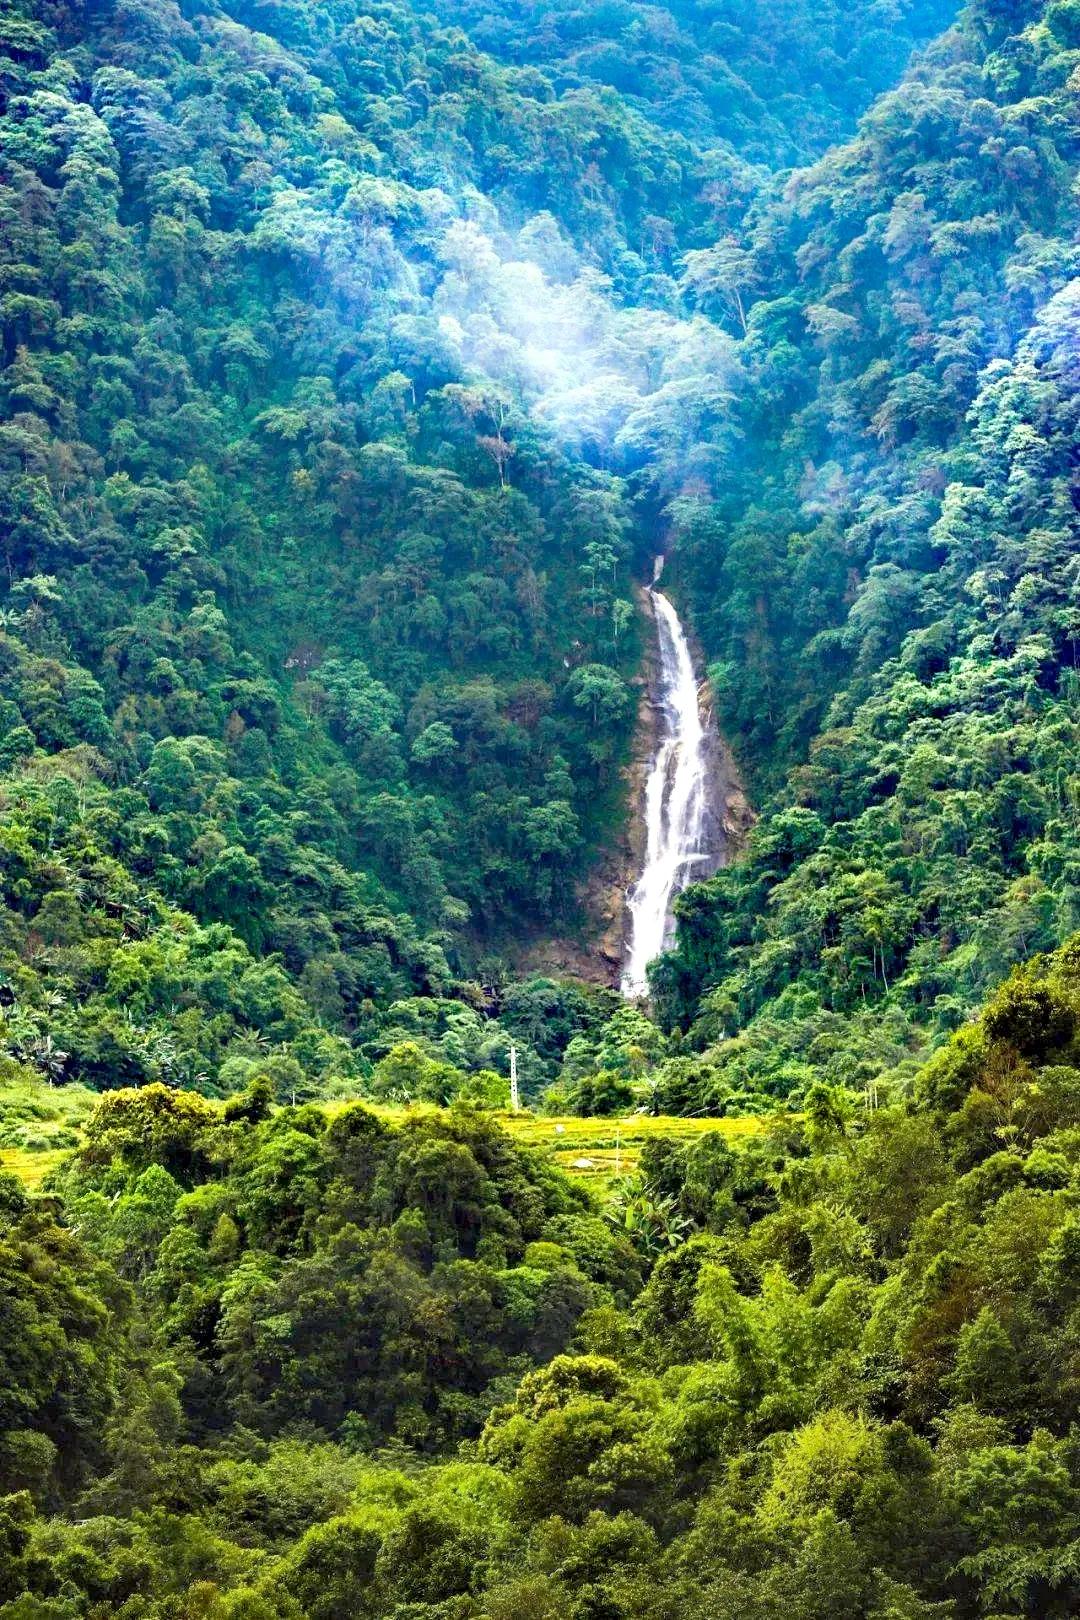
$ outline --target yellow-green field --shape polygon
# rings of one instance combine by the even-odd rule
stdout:
[[[16,1176],[28,1191],[35,1192],[39,1190],[46,1175],[64,1160],[69,1150],[36,1150],[9,1148],[0,1148],[0,1169]]]
[[[620,1118],[587,1118],[500,1112],[494,1117],[517,1140],[530,1147],[547,1148],[562,1169],[599,1187],[617,1176],[631,1173],[636,1167],[643,1144],[652,1137],[687,1141],[717,1130],[729,1140],[749,1137],[764,1129],[764,1120],[752,1116],[718,1119],[634,1115]],[[410,1110],[377,1104],[369,1106],[383,1118],[401,1120]],[[433,1111],[433,1105],[415,1105],[413,1112]],[[348,1105],[341,1103],[328,1105],[335,1112]]]
[[[686,1141],[717,1130],[730,1140],[751,1136],[762,1129],[762,1120],[752,1117],[728,1119],[692,1119],[669,1116],[634,1116],[619,1118],[550,1117],[526,1113],[498,1113],[498,1120],[522,1145],[550,1150],[554,1160],[564,1171],[601,1189],[615,1177],[633,1172],[645,1141],[662,1137]],[[31,1192],[39,1189],[46,1175],[65,1158],[65,1150],[46,1147],[40,1149],[0,1147],[0,1168],[16,1175]],[[373,1110],[384,1118],[399,1121],[412,1112],[435,1111],[421,1104],[412,1110],[374,1104]],[[336,1113],[349,1104],[344,1102],[327,1104],[327,1112]]]
[[[98,1101],[98,1094],[83,1086],[75,1084],[55,1086],[34,1078],[22,1070],[16,1080],[0,1085],[0,1170],[15,1174],[29,1190],[37,1191],[46,1175],[60,1163],[80,1138],[84,1124]]]
[[[667,1116],[633,1116],[622,1119],[501,1115],[501,1121],[515,1138],[528,1146],[550,1148],[557,1163],[569,1173],[597,1184],[634,1171],[646,1140],[663,1137],[683,1141],[699,1138],[708,1132],[719,1131],[729,1140],[756,1134],[762,1127],[762,1120],[752,1117],[728,1119],[696,1119]]]

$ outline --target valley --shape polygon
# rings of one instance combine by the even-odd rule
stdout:
[[[1069,0],[493,0],[0,0],[0,1620],[1071,1620],[1080,1610],[1080,366],[1080,3]]]

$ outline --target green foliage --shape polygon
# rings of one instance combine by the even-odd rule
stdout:
[[[92,1255],[46,1206],[28,1200],[11,1176],[0,1177],[0,1432],[0,1490],[6,1493],[27,1489],[37,1498],[52,1501],[59,1491],[72,1491],[105,1456],[103,1427],[117,1401],[117,1373],[130,1317],[130,1302],[123,1286],[100,1259]]]
[[[428,1449],[478,1425],[498,1383],[519,1356],[562,1347],[583,1309],[594,1308],[636,1273],[628,1245],[613,1237],[600,1249],[586,1241],[575,1259],[574,1232],[589,1216],[588,1199],[511,1146],[501,1131],[472,1109],[446,1116],[423,1114],[392,1131],[359,1104],[336,1113],[331,1122],[310,1106],[266,1114],[247,1101],[221,1109],[185,1093],[151,1087],[110,1093],[87,1123],[84,1142],[65,1188],[69,1207],[120,1275],[132,1280],[160,1312],[170,1350],[187,1368],[182,1396],[187,1420],[208,1436],[233,1422],[266,1434],[303,1421],[331,1434],[365,1436],[368,1443],[393,1435]],[[543,1239],[551,1243],[549,1264],[536,1268]]]
[[[969,1620],[1067,1615],[1076,1608],[1080,1481],[1074,1434],[1080,1257],[1077,1216],[1080,944],[1018,974],[921,1074],[908,1104],[865,1110],[821,1086],[801,1122],[787,1116],[734,1150],[716,1130],[681,1143],[649,1139],[634,1180],[601,1220],[586,1195],[471,1107],[421,1113],[392,1126],[364,1106],[272,1108],[264,1076],[226,1106],[159,1086],[107,1094],[85,1125],[83,1145],[50,1195],[33,1202],[9,1179],[0,1190],[8,1256],[0,1443],[4,1615],[94,1616],[106,1606],[142,1616],[365,1616],[401,1620],[602,1613],[637,1620],[736,1612],[756,1620]]]
[[[1076,929],[1076,118],[1080,28],[1066,0],[974,0],[898,82],[911,48],[954,20],[943,4],[561,4],[181,6],[155,0],[82,8],[13,0],[0,23],[0,1153],[73,1148],[36,1197],[0,1175],[0,1620],[971,1620],[1063,1620],[1080,1609],[1080,949]],[[621,813],[641,651],[629,580],[658,545],[708,661],[713,699],[762,812],[744,857],[679,898],[677,947],[655,969],[655,1019],[604,990],[515,971],[539,938],[580,931],[589,864]],[[500,1130],[512,1045],[529,1094],[586,1112],[770,1113],[753,1137],[649,1138],[605,1205]]]
[[[483,323],[509,322],[500,260],[469,204],[514,123],[523,149],[548,146],[539,106],[454,34],[394,9],[376,24],[344,12],[325,29],[300,10],[273,23],[239,11],[204,31],[164,7],[35,21],[32,3],[11,10],[0,121],[3,304],[0,319],[0,519],[6,566],[0,657],[0,762],[6,779],[0,965],[16,999],[9,1049],[97,1088],[159,1080],[215,1089],[223,1065],[261,1056],[248,1035],[288,1048],[314,1088],[359,1080],[375,1012],[410,996],[464,996],[479,961],[508,948],[524,918],[577,922],[576,883],[601,831],[598,806],[615,802],[631,716],[626,682],[636,654],[628,599],[629,517],[614,479],[570,458],[474,352]],[[473,105],[492,95],[507,115],[461,139],[435,135],[476,71]],[[483,308],[459,309],[464,278],[491,272]],[[396,125],[406,83],[419,119],[404,144]],[[609,208],[610,254],[618,252],[625,221]],[[528,159],[515,185],[526,204]],[[238,132],[224,107],[245,108]]]
[[[723,729],[735,746],[762,811],[744,859],[680,898],[678,949],[655,972],[661,1017],[708,1051],[723,1036],[718,1061],[783,1098],[801,1065],[857,1090],[883,1069],[908,1078],[912,1054],[943,1040],[1018,960],[1062,942],[1076,926],[1076,617],[1070,602],[1078,532],[1070,447],[1075,413],[1075,131],[1068,111],[1076,60],[1068,25],[1051,8],[972,5],[897,89],[874,104],[853,140],[796,176],[782,199],[760,201],[739,238],[740,264],[724,243],[688,255],[688,291],[735,329],[744,381],[719,427],[700,426],[717,454],[717,469],[687,496],[676,461],[658,457],[646,474],[672,521],[676,573],[706,650]],[[991,177],[984,165],[991,145],[1002,163]],[[738,290],[743,321],[724,313]]]

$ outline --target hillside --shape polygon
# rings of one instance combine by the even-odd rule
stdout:
[[[0,1620],[1066,1620],[1080,1611],[1080,0],[0,0]],[[743,784],[739,820],[716,842],[733,859],[676,899],[660,890],[647,995],[619,994],[598,937],[612,925],[627,850],[655,865],[688,757]],[[673,660],[695,754],[679,757],[660,675]],[[685,871],[713,871],[692,784]],[[671,646],[653,654],[660,556]]]
[[[839,1091],[814,1094],[803,1125],[788,1117],[733,1151],[720,1130],[645,1145],[637,1171],[605,1219],[587,1191],[469,1107],[415,1116],[396,1126],[355,1103],[330,1118],[311,1104],[272,1113],[258,1087],[222,1107],[158,1085],[103,1097],[52,1197],[34,1202],[4,1176],[0,1287],[16,1308],[0,1313],[0,1455],[4,1484],[3,1616],[333,1620],[344,1614],[430,1620],[603,1614],[637,1620],[716,1615],[765,1620],[976,1620],[980,1615],[1064,1617],[1076,1611],[1080,1488],[1075,1442],[1077,1176],[1080,1172],[1080,977],[1076,944],[1013,978],[919,1076],[912,1105],[854,1118]]]
[[[738,1035],[739,1063],[783,1095],[819,1066],[856,1085],[885,1067],[910,1076],[911,1054],[940,1039],[1013,964],[1064,939],[1077,925],[1077,554],[1075,315],[1076,34],[1064,9],[975,7],[866,118],[857,139],[791,179],[783,199],[758,210],[737,263],[691,254],[689,279],[730,326],[737,288],[748,315],[739,352],[747,375],[719,469],[706,490],[688,490],[675,460],[664,472],[682,574],[708,654],[724,726],[750,771],[762,814],[746,860],[683,898],[679,948],[657,977],[663,1016],[695,1031],[699,1044]]]
[[[457,1002],[480,1027],[464,1067],[500,1067],[521,1030],[500,1016],[521,948],[556,930],[588,946],[587,879],[629,813],[624,776],[642,648],[631,575],[662,544],[707,659],[722,722],[763,818],[747,858],[683,901],[680,948],[656,978],[658,1015],[689,1037],[734,1096],[798,1096],[815,1073],[856,1085],[938,1041],[1012,964],[1076,926],[1071,484],[1072,38],[1067,7],[1012,15],[976,3],[872,107],[849,143],[825,151],[948,15],[916,6],[882,20],[764,7],[753,29],[710,15],[707,32],[733,79],[687,45],[706,25],[694,7],[648,13],[651,35],[623,10],[529,12],[524,29],[468,16],[428,29],[400,7],[359,14],[140,5],[93,13],[10,11],[0,146],[5,205],[2,524],[9,596],[2,628],[7,929],[1,942],[12,1055],[47,1074],[99,1086],[160,1078],[227,1093],[271,1045],[282,1056],[279,1095],[362,1085],[412,1000]],[[525,1054],[534,1095],[559,1074],[560,1051]],[[444,1056],[429,1013],[411,1013],[434,1056]],[[801,97],[775,81],[799,61]]]

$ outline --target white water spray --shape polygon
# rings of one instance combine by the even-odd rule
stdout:
[[[672,602],[657,587],[665,559],[657,556],[651,590],[659,649],[661,730],[645,793],[646,853],[642,872],[629,897],[628,945],[622,980],[622,993],[630,999],[644,995],[648,988],[646,968],[674,940],[673,899],[695,875],[695,866],[709,859],[702,847],[707,806],[704,732],[699,713],[697,682],[685,634]]]

